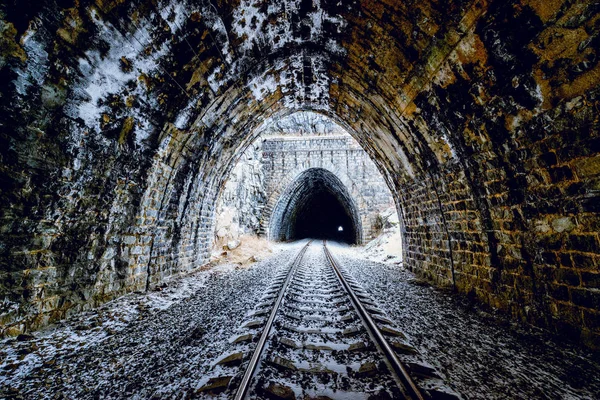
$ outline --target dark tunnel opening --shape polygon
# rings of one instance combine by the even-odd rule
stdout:
[[[361,243],[361,231],[357,208],[343,183],[332,173],[326,170],[318,168],[313,168],[304,172],[284,191],[272,214],[270,228],[270,237],[275,240],[286,241],[308,238],[331,240],[354,244]]]
[[[325,188],[321,190],[315,190],[297,212],[295,219],[291,221],[291,240],[310,238],[341,241],[353,244],[357,242],[352,220],[348,213],[335,195],[331,193]]]

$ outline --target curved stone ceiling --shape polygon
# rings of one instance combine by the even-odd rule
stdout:
[[[491,0],[410,1],[374,0],[331,1],[173,0],[56,1],[10,0],[0,5],[0,131],[2,236],[0,242],[5,305],[3,332],[38,325],[133,290],[144,290],[172,275],[194,268],[208,258],[216,198],[238,154],[253,140],[258,128],[267,118],[278,118],[303,109],[326,114],[350,132],[373,158],[394,194],[404,231],[406,265],[440,285],[450,285],[522,320],[548,327],[574,326],[585,342],[599,343],[597,283],[600,241],[596,222],[598,210],[598,152],[599,11],[596,3],[587,1]]]

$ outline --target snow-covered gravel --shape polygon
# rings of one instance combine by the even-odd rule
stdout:
[[[401,265],[391,265],[360,259],[361,249],[330,243],[329,247],[338,261],[379,304],[407,336],[409,340],[438,371],[443,373],[450,386],[469,399],[600,399],[600,358],[572,343],[568,343],[541,331],[512,324],[502,317],[484,311],[464,299],[449,292],[419,283],[411,273],[402,269]]]
[[[212,363],[229,348],[231,337],[238,334],[240,323],[255,306],[274,277],[287,267],[305,241],[275,246],[275,256],[246,268],[224,265],[175,280],[161,291],[129,295],[43,331],[34,333],[34,338],[6,339],[0,341],[0,398],[33,399],[185,398],[196,389],[203,378],[214,373]],[[394,264],[389,265],[358,259],[359,250],[341,245],[330,245],[333,254],[395,322],[428,362],[444,375],[448,383],[466,399],[600,399],[600,360],[574,344],[562,341],[542,332],[513,325],[502,318],[488,313],[450,293],[418,283],[411,273]]]
[[[223,351],[245,313],[252,309],[274,276],[287,266],[304,242],[298,242],[287,246],[277,246],[275,256],[248,268],[236,269],[234,265],[225,265],[178,279],[161,291],[147,295],[137,294],[128,295],[109,303],[98,309],[68,320],[60,325],[35,334],[32,340],[3,339],[0,343],[0,398],[31,399],[53,398],[82,399],[135,398],[139,399],[185,397],[196,389],[198,381],[212,368],[211,361]]]
[[[371,342],[368,333],[360,324],[360,318],[353,308],[349,298],[326,258],[321,241],[315,240],[307,250],[294,274],[274,323],[257,376],[249,393],[249,399],[269,397],[262,395],[270,384],[287,387],[294,391],[296,399],[308,399],[326,395],[330,398],[352,400],[390,398],[400,394],[390,373],[380,366],[372,373],[361,373],[361,368],[383,364],[383,357],[373,346],[353,351],[348,348]],[[294,366],[292,371],[274,360],[282,360]],[[280,342],[282,338],[289,342]]]

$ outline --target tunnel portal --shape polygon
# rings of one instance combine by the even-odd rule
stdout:
[[[269,230],[269,237],[273,240],[285,241],[306,238],[325,239],[346,242],[352,244],[361,243],[361,225],[357,207],[344,184],[332,173],[322,168],[311,168],[300,174],[284,192],[277,203],[272,215]]]
[[[0,337],[25,333],[128,293],[147,291],[209,262],[214,233],[215,205],[233,164],[258,135],[262,124],[302,111],[314,111],[332,118],[358,141],[381,172],[394,198],[402,232],[405,267],[432,284],[451,287],[517,320],[566,334],[600,350],[600,79],[600,9],[597,1],[463,0],[409,2],[399,0],[345,1],[263,1],[251,0],[26,1],[8,0],[0,3],[0,299]],[[360,209],[362,227],[369,225],[363,196],[345,184]],[[333,191],[355,223],[353,231],[358,232],[356,212],[338,191]],[[274,219],[275,232],[281,237],[291,236],[281,227],[299,227]],[[321,159],[332,159],[332,152],[323,151]],[[295,200],[305,201],[300,188]]]

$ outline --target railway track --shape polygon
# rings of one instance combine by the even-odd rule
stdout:
[[[424,362],[402,333],[369,296],[336,261],[324,242],[321,246],[309,241],[298,253],[283,273],[275,278],[273,284],[265,292],[259,304],[245,318],[240,327],[240,335],[231,339],[231,350],[221,356],[214,364],[214,375],[203,384],[197,392],[200,396],[242,399],[454,399],[460,397],[450,389],[431,366]]]

